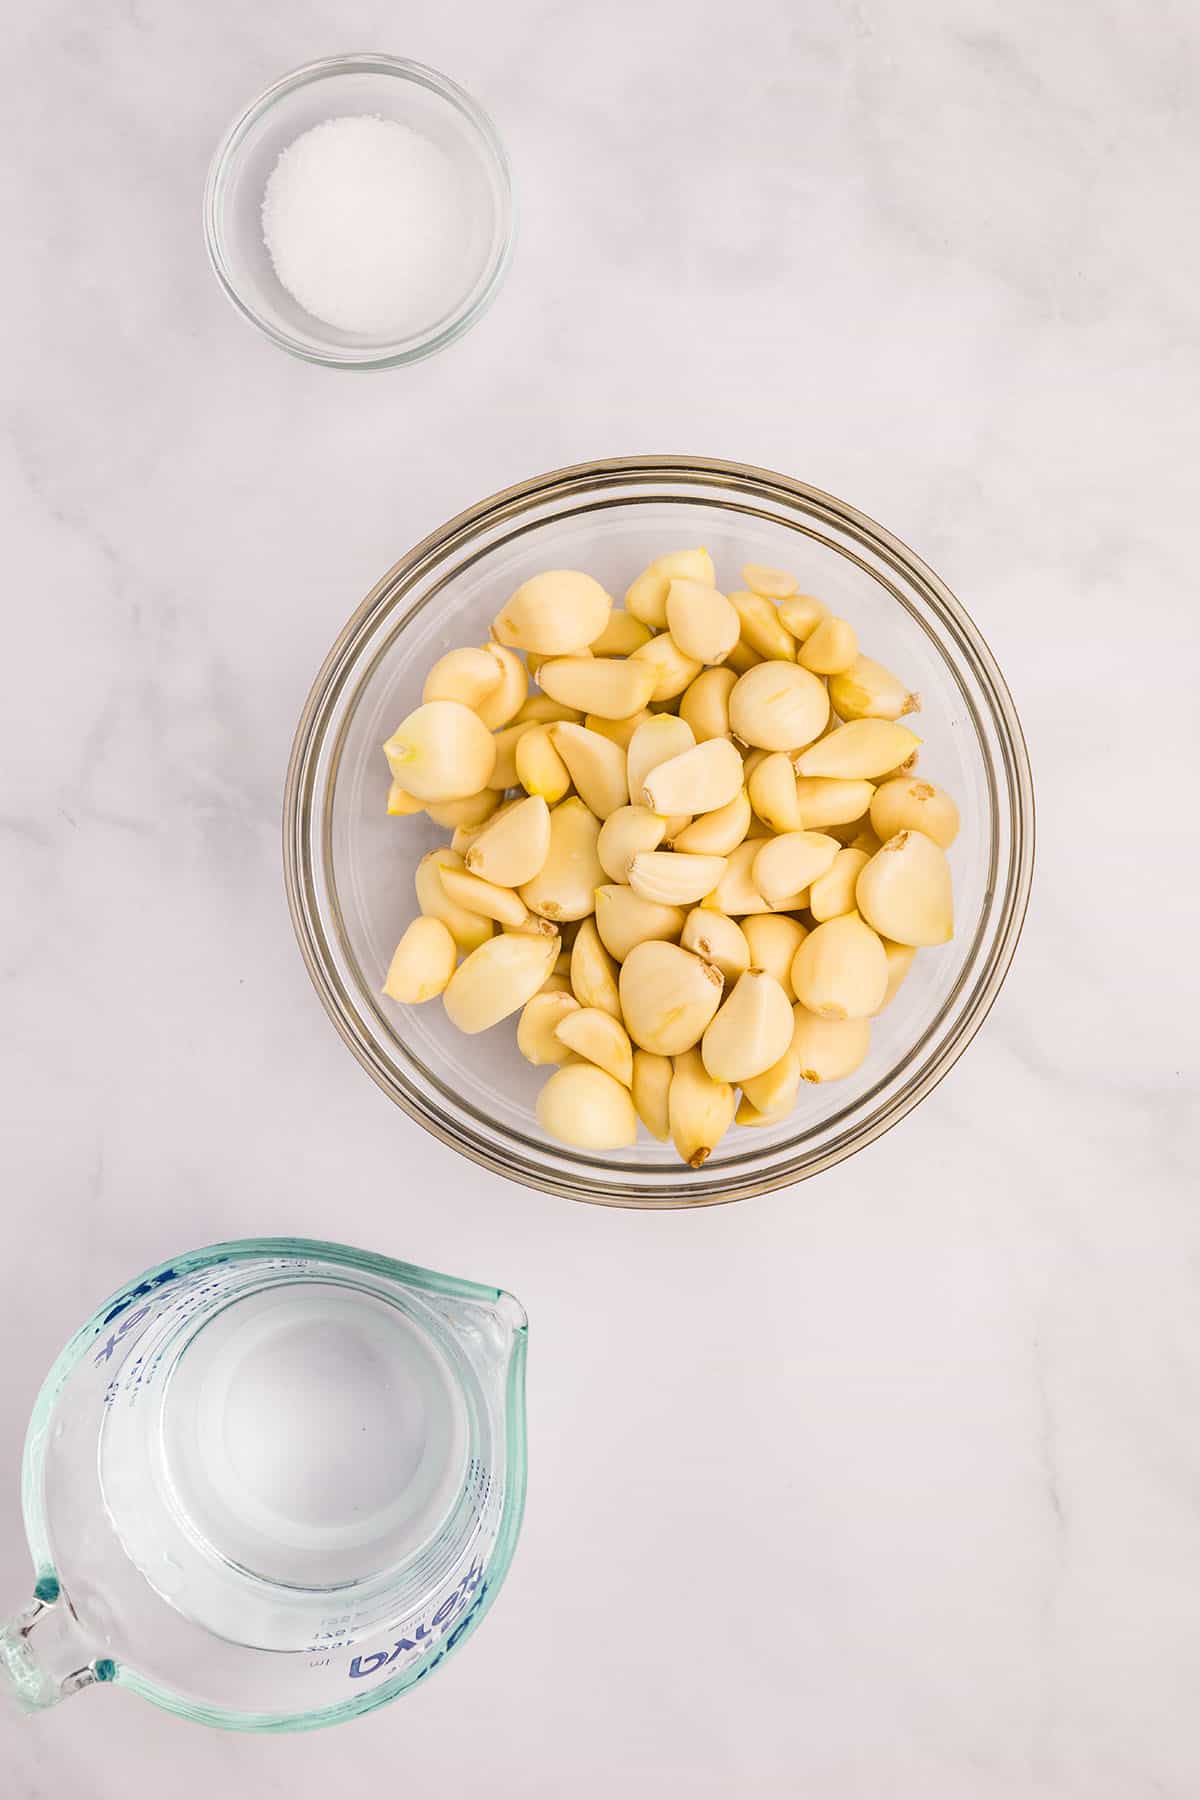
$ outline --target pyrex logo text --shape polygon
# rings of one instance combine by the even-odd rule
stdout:
[[[406,1654],[431,1644],[437,1634],[445,1628],[466,1599],[472,1595],[471,1603],[450,1634],[442,1654],[454,1648],[487,1593],[487,1582],[481,1580],[484,1566],[477,1559],[456,1588],[441,1603],[431,1619],[416,1626],[412,1637],[400,1637],[391,1649],[353,1657],[349,1669],[350,1679],[359,1679],[373,1675],[391,1667]]]

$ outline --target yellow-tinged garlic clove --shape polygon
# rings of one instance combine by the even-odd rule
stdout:
[[[576,709],[566,706],[543,693],[537,692],[527,696],[511,723],[515,724],[549,724],[559,722],[582,722],[582,716]]]
[[[729,707],[732,732],[745,743],[771,751],[793,751],[812,742],[825,725],[830,703],[824,683],[814,674],[793,664],[773,661],[756,666],[740,677],[730,695]]]
[[[743,842],[751,826],[751,807],[746,792],[743,788],[722,807],[703,813],[670,839],[669,848],[689,854],[727,856]]]
[[[603,1010],[592,1007],[581,1007],[564,1015],[556,1027],[556,1035],[565,1047],[603,1069],[626,1087],[631,1087],[633,1078],[632,1048],[628,1034],[619,1020]]]
[[[406,791],[399,782],[394,780],[390,783],[386,803],[386,811],[389,816],[412,816],[424,810],[424,803]]]
[[[496,659],[483,648],[464,647],[449,651],[435,662],[426,677],[422,692],[422,701],[454,700],[475,710],[486,697],[501,686],[502,670]]]
[[[776,1113],[764,1113],[759,1111],[744,1094],[738,1103],[734,1118],[736,1124],[745,1128],[756,1128],[771,1127],[780,1123],[787,1115],[787,1108]]]
[[[462,870],[463,857],[444,845],[421,857],[414,875],[414,884],[418,906],[423,914],[440,920],[447,926],[460,950],[466,955],[492,937],[493,921],[452,902],[446,893],[441,878],[443,870]]]
[[[443,992],[453,974],[457,957],[457,947],[451,932],[442,920],[422,915],[409,925],[401,938],[392,958],[382,990],[387,997],[406,1004],[421,1004]]]
[[[796,642],[781,620],[778,608],[769,598],[743,590],[730,593],[729,599],[738,616],[740,629],[739,641],[764,658],[775,661],[795,661]]]
[[[577,792],[589,809],[602,821],[629,802],[625,753],[607,737],[578,724],[560,723],[549,728],[553,745],[568,770]]]
[[[490,785],[497,752],[493,738],[474,711],[456,701],[440,700],[422,704],[407,716],[383,748],[393,777],[407,792],[424,803],[446,801],[469,796]]]
[[[640,805],[630,805],[616,809],[603,821],[597,844],[597,851],[602,868],[612,882],[626,883],[629,860],[638,853],[657,849],[665,837],[667,822],[665,818]]]
[[[805,828],[796,794],[796,777],[790,758],[782,750],[763,754],[747,778],[748,793],[754,812],[776,833],[796,832]]]
[[[820,923],[856,910],[856,888],[858,876],[871,858],[863,851],[847,847],[839,850],[826,873],[812,882],[809,897],[809,910],[814,920]]]
[[[934,784],[908,776],[885,780],[875,791],[870,808],[871,824],[881,843],[905,829],[918,830],[944,849],[948,849],[957,836],[959,825],[958,808],[950,795]]]
[[[673,1071],[671,1059],[638,1049],[633,1052],[632,1098],[639,1118],[656,1139],[664,1142],[670,1135],[668,1097]]]
[[[517,779],[528,794],[541,796],[548,805],[554,805],[565,796],[571,785],[571,775],[553,740],[549,725],[536,723],[517,741],[514,760]]]
[[[697,743],[730,735],[728,697],[738,677],[737,671],[726,666],[705,669],[691,682],[680,698],[679,717],[690,726]]]
[[[588,646],[595,657],[626,657],[651,639],[652,633],[650,627],[624,610],[614,608],[602,633]]]
[[[761,913],[743,918],[741,927],[749,949],[751,966],[761,968],[774,975],[790,1001],[795,999],[791,981],[791,969],[795,954],[807,935],[806,927],[786,913]]]
[[[659,632],[667,627],[666,604],[671,580],[675,578],[694,580],[710,584],[715,584],[715,572],[711,557],[706,549],[699,548],[668,553],[654,560],[630,586],[625,595],[625,607],[635,618]]]
[[[810,595],[796,594],[782,600],[779,609],[779,617],[791,635],[798,641],[805,642],[828,615],[828,610],[820,600]]]
[[[789,1043],[778,1059],[760,1074],[749,1078],[742,1084],[745,1097],[758,1113],[774,1119],[782,1118],[794,1106],[801,1084],[801,1064],[792,1039],[789,1035]]]
[[[905,830],[890,838],[859,873],[856,890],[859,913],[880,935],[895,942],[918,947],[948,942],[953,934],[953,900],[950,870],[942,847],[919,831]]]
[[[909,973],[917,953],[916,947],[901,944],[885,939],[884,945],[888,966],[888,982],[884,997],[876,1013],[881,1013],[888,1007]]]
[[[645,940],[631,948],[622,965],[619,981],[620,998],[626,1029],[637,1047],[662,1055],[676,1055],[698,1043],[718,1007],[724,984],[719,969],[673,943]]]
[[[850,913],[815,926],[797,950],[791,970],[791,984],[799,1003],[823,1018],[866,1018],[879,1009],[887,986],[887,960],[882,941],[858,913]]]
[[[723,666],[738,676],[766,660],[748,643],[744,637],[740,637],[738,642],[726,658]]]
[[[700,855],[655,850],[635,853],[628,864],[628,881],[634,892],[644,899],[670,905],[686,907],[698,902],[714,889],[726,867],[726,859],[720,856]]]
[[[830,676],[848,670],[855,662],[858,652],[857,638],[853,627],[846,620],[830,615],[821,621],[803,643],[797,659],[800,665],[819,675]]]
[[[782,600],[795,593],[798,585],[796,579],[785,571],[770,566],[758,564],[748,564],[742,567],[742,577],[749,592],[771,599]]]
[[[868,810],[874,791],[872,784],[864,780],[855,781],[814,777],[797,779],[796,796],[805,830],[827,830],[835,826],[860,820]]]
[[[625,884],[602,884],[595,892],[595,916],[598,933],[605,948],[618,962],[623,962],[635,946],[645,942],[676,939],[682,931],[685,915],[681,908],[644,900]]]
[[[601,1010],[619,1020],[621,1016],[617,979],[617,965],[602,945],[593,916],[582,921],[570,953],[570,976],[572,991],[581,1006]]]
[[[786,897],[788,904],[775,909],[755,884],[753,872],[757,856],[768,840],[749,837],[728,856],[726,869],[716,887],[703,903],[729,916],[743,918],[750,915],[777,910],[791,910],[804,904],[807,890],[801,890]]]
[[[741,630],[739,616],[729,600],[710,584],[677,578],[672,580],[667,597],[667,623],[670,635],[682,653],[703,665],[719,665],[738,642]]]
[[[593,577],[578,571],[557,570],[540,573],[521,585],[494,620],[492,630],[495,640],[502,645],[552,657],[570,655],[589,646],[606,628],[613,600]]]
[[[600,823],[580,799],[571,796],[552,810],[549,820],[550,835],[547,856],[537,875],[519,887],[520,896],[530,910],[556,922],[582,919],[594,911],[595,891],[604,873],[595,850]]]
[[[644,709],[652,697],[658,679],[656,670],[632,657],[624,659],[570,656],[550,659],[540,667],[536,677],[540,687],[554,698],[586,714],[594,713],[618,721]]]
[[[583,721],[588,729],[599,732],[626,750],[637,729],[648,720],[655,716],[646,707],[623,719],[607,719],[596,713],[587,713]]]
[[[631,737],[627,751],[627,764],[629,791],[635,803],[640,801],[647,777],[653,769],[694,747],[695,739],[686,721],[667,713],[650,716]]]
[[[668,1116],[672,1140],[680,1159],[695,1170],[703,1165],[733,1121],[736,1105],[735,1090],[729,1083],[713,1079],[708,1073],[698,1052],[690,1050],[674,1056],[672,1077],[668,1094]]]
[[[752,958],[746,935],[735,920],[710,908],[697,907],[687,914],[680,940],[681,946],[715,965],[729,985],[750,967]]]
[[[639,666],[653,670],[655,681],[647,701],[638,704],[668,701],[681,694],[699,674],[703,666],[699,660],[684,654],[669,632],[663,632],[635,651],[628,660],[628,666]]]
[[[824,1018],[798,1004],[794,1010],[792,1050],[797,1058],[800,1076],[806,1082],[817,1083],[845,1078],[855,1071],[865,1059],[870,1047],[870,1024],[867,1018]]]
[[[520,743],[524,736],[542,728],[529,722],[505,727],[494,734],[496,756],[489,785],[500,793],[519,784],[516,755]]]
[[[522,1011],[517,1032],[518,1047],[523,1057],[534,1066],[565,1065],[571,1054],[570,1048],[556,1036],[556,1027],[567,1014],[579,1010],[578,1003],[572,994],[565,992],[549,992],[542,989],[528,1001]]]
[[[832,676],[830,680],[830,697],[835,711],[843,720],[854,721],[872,718],[893,721],[920,708],[920,698],[908,690],[890,671],[868,658],[859,655],[848,670]]]
[[[807,748],[795,760],[796,773],[802,777],[850,780],[867,780],[889,772],[918,746],[921,740],[904,726],[892,721],[869,719],[845,723]]]
[[[500,793],[489,786],[477,794],[446,802],[431,802],[427,808],[430,819],[445,829],[454,830],[461,826],[472,828],[481,827],[496,811],[500,803]]]
[[[512,889],[492,883],[467,871],[443,868],[440,873],[441,886],[454,904],[515,929],[523,927],[530,918],[526,905]],[[537,925],[552,930],[547,921],[538,919]]]
[[[543,1130],[556,1140],[576,1148],[599,1151],[626,1148],[637,1141],[637,1116],[628,1089],[603,1069],[587,1061],[574,1062],[555,1071],[541,1090],[536,1105],[537,1119]]]
[[[490,731],[498,731],[514,721],[521,709],[528,693],[528,672],[524,663],[513,651],[495,643],[491,643],[484,647],[485,652],[497,667],[500,677],[498,684],[487,692],[474,708],[481,720]]]
[[[772,908],[793,909],[784,905],[785,900],[809,887],[833,866],[839,850],[837,840],[825,834],[806,831],[792,831],[766,840],[757,851],[752,867],[753,884]]]
[[[793,1023],[791,1006],[780,983],[766,971],[751,969],[742,974],[702,1036],[701,1050],[705,1068],[713,1079],[741,1084],[764,1072],[782,1057],[791,1040]]]
[[[647,775],[640,797],[652,810],[665,815],[709,813],[723,807],[735,798],[743,787],[742,760],[734,745],[728,739],[711,739],[660,764]]]
[[[525,1006],[550,975],[558,954],[558,937],[501,933],[471,952],[458,967],[445,990],[443,1000],[449,1020],[460,1030],[471,1035],[481,1032]]]
[[[539,795],[531,795],[507,806],[483,827],[465,853],[465,867],[472,873],[500,886],[518,888],[539,874],[549,854],[551,834],[551,815],[545,799]]]

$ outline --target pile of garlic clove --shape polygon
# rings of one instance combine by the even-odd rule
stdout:
[[[746,565],[743,590],[721,593],[709,552],[695,548],[660,556],[631,584],[621,611],[598,581],[581,571],[545,571],[522,584],[496,616],[489,645],[451,650],[430,669],[419,705],[383,747],[391,770],[390,815],[425,813],[453,837],[421,860],[414,883],[420,912],[397,946],[382,992],[407,1005],[441,997],[451,1023],[471,1035],[518,1014],[517,1046],[529,1063],[553,1069],[536,1103],[541,1129],[566,1145],[597,1152],[632,1146],[640,1122],[698,1169],[731,1125],[774,1126],[792,1110],[803,1083],[844,1079],[865,1060],[872,1020],[891,1002],[920,948],[948,942],[954,929],[948,850],[959,828],[951,796],[914,773],[920,739],[900,721],[920,703],[892,673],[859,653],[856,631],[779,569]]]

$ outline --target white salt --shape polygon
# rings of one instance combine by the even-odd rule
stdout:
[[[280,155],[266,183],[262,209],[264,240],[280,282],[305,311],[325,323],[350,333],[401,338],[433,324],[453,300],[461,252],[459,220],[463,202],[454,168],[445,153],[429,139],[404,124],[374,116],[347,116],[330,119],[299,135]]]

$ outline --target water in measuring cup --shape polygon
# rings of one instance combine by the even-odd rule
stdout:
[[[100,1473],[105,1505],[128,1554],[152,1586],[177,1609],[220,1634],[244,1642],[249,1618],[263,1647],[292,1648],[308,1629],[300,1614],[315,1594],[376,1588],[434,1537],[463,1487],[468,1433],[461,1390],[438,1344],[406,1311],[350,1284],[293,1280],[236,1297],[195,1324],[151,1335],[110,1401],[101,1438]]]

